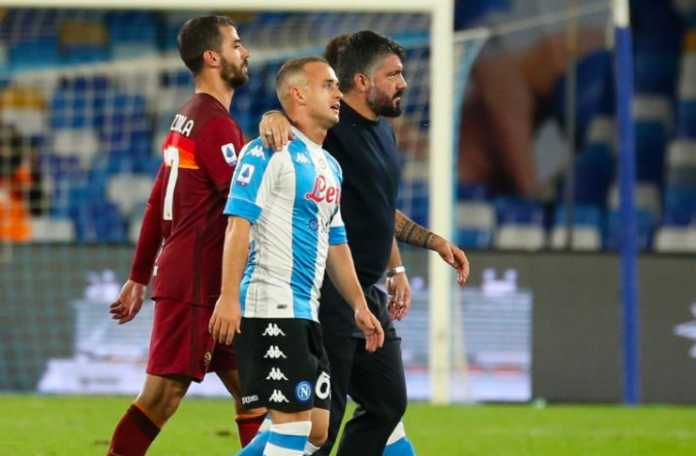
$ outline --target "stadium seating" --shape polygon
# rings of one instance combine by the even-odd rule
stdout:
[[[14,124],[36,144],[50,199],[48,214],[36,220],[36,239],[55,241],[73,239],[89,241],[134,239],[139,229],[138,215],[161,163],[159,148],[174,115],[191,92],[191,75],[181,66],[138,77],[124,77],[104,69],[63,74],[38,90],[20,89],[13,83],[13,72],[30,68],[99,67],[99,62],[114,62],[176,52],[175,35],[190,13],[126,11],[47,10],[12,8],[0,21],[0,122]],[[696,211],[696,84],[696,30],[681,36],[681,20],[654,1],[651,7],[635,12],[644,26],[635,35],[636,94],[635,101],[637,174],[640,184],[636,190],[642,246],[650,246],[655,233],[655,248],[666,252],[692,225],[673,223],[675,211],[689,215]],[[593,106],[579,131],[587,131],[575,161],[574,249],[598,249],[601,238],[608,248],[617,248],[617,168],[613,113],[609,102]],[[549,227],[545,225],[544,207],[538,202],[510,199],[494,199],[482,185],[463,184],[457,189],[456,234],[462,247],[522,249],[561,248],[565,243],[564,208],[556,208]],[[254,77],[236,93],[232,112],[248,138],[256,135],[258,119],[267,106],[278,106],[273,87],[279,61],[256,67]],[[427,162],[412,159],[404,162],[398,206],[417,222],[427,226],[429,204]],[[310,16],[316,26],[297,35],[277,37],[291,45],[310,37],[335,35],[337,24],[344,28],[357,16],[323,13]],[[296,13],[261,13],[252,25],[240,24],[249,40],[303,19]],[[406,41],[421,36],[416,32],[394,31],[394,36]],[[425,95],[414,83],[405,96],[419,99]],[[428,123],[427,103],[418,107],[422,127]],[[392,27],[376,15],[372,28]],[[684,17],[691,18],[694,10],[679,2]],[[428,69],[417,67],[409,78],[424,76]],[[409,49],[409,57],[428,51]],[[45,231],[55,225],[57,234],[53,237]],[[609,93],[612,89],[597,85],[597,90]],[[604,60],[608,56],[597,54],[593,59]],[[596,71],[591,65],[578,71]]]
[[[696,141],[673,140],[668,148],[666,168],[666,181],[667,185],[681,185],[696,184]]]
[[[31,221],[32,241],[37,242],[70,242],[75,240],[75,230],[72,220],[65,218],[39,217],[33,217]]]
[[[655,238],[655,250],[659,252],[672,253],[692,253],[696,252],[696,212],[690,213],[679,208],[670,208],[665,211],[663,218],[661,227],[657,230]]]
[[[653,219],[657,219],[660,215],[662,206],[659,188],[655,184],[642,182],[637,184],[635,188],[634,199],[635,197],[635,205],[637,209],[646,211],[651,214]],[[608,205],[610,209],[617,209],[620,204],[620,197],[618,185],[614,184],[610,190],[609,203]]]
[[[470,248],[485,249],[490,247],[496,223],[495,211],[492,205],[484,201],[473,201],[462,201],[458,203],[456,215],[457,219],[457,241],[460,246],[464,248]]]
[[[498,226],[495,235],[495,246],[502,250],[525,250],[532,251],[542,249],[546,243],[544,225],[544,211],[542,205],[538,202],[517,198],[499,198],[494,201]]]
[[[601,250],[602,246],[602,215],[600,209],[594,206],[588,205],[579,205],[573,208],[573,220],[572,224],[573,236],[571,248],[575,250],[592,251]],[[568,241],[567,211],[564,206],[560,206],[556,211],[554,225],[551,231],[550,242],[550,247],[557,250],[566,248]]]

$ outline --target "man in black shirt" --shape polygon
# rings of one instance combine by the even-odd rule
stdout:
[[[413,448],[406,438],[400,421],[407,407],[406,388],[399,339],[391,320],[405,317],[410,307],[410,289],[396,242],[400,241],[435,251],[457,271],[459,284],[464,283],[469,271],[468,262],[463,252],[444,239],[419,226],[395,208],[400,175],[397,146],[393,131],[385,117],[398,117],[401,113],[401,96],[407,87],[402,71],[405,52],[399,44],[374,32],[364,31],[337,37],[328,44],[325,56],[336,71],[344,98],[341,105],[339,123],[328,132],[324,145],[343,168],[342,213],[357,273],[369,306],[384,328],[385,340],[383,348],[371,354],[364,350],[363,336],[353,322],[354,318],[329,279],[325,280],[321,294],[320,319],[331,366],[332,398],[329,435],[326,444],[315,454],[323,456],[329,455],[335,442],[345,410],[348,393],[358,404],[358,409],[346,425],[337,456],[414,455]],[[285,120],[279,113],[265,116],[261,126],[262,136],[277,144],[287,138]],[[388,297],[375,286],[386,270]]]

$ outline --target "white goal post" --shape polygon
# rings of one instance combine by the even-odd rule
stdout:
[[[453,182],[453,82],[454,76],[453,29],[454,1],[450,0],[335,0],[324,2],[312,0],[199,0],[192,2],[180,0],[0,0],[0,7],[131,9],[190,10],[210,9],[240,11],[317,11],[427,13],[431,16],[430,35],[431,57],[430,70],[430,124],[429,147],[430,151],[429,182],[429,229],[452,240],[454,199]],[[430,294],[430,346],[429,367],[431,386],[431,403],[445,404],[450,402],[450,386],[452,331],[452,313],[454,282],[454,273],[436,254],[430,253],[428,270]]]

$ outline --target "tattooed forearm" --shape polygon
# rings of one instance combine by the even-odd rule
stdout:
[[[395,218],[395,236],[397,240],[417,247],[425,248],[431,250],[437,236],[423,227],[419,225],[401,212],[397,210]]]

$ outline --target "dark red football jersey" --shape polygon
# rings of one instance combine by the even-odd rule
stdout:
[[[243,145],[242,132],[225,107],[209,94],[195,94],[176,115],[162,148],[163,164],[149,202],[130,278],[139,277],[147,283],[147,274],[135,272],[152,270],[154,280],[152,297],[172,299],[207,306],[214,305],[221,291],[221,262],[227,219],[223,212],[238,154]],[[162,248],[153,269],[148,267],[148,254],[139,254],[148,250],[148,246],[140,246],[141,242],[150,243],[157,237],[162,240]],[[147,235],[148,228],[155,232],[161,229],[161,236]],[[159,218],[159,226],[155,227],[147,221]]]

